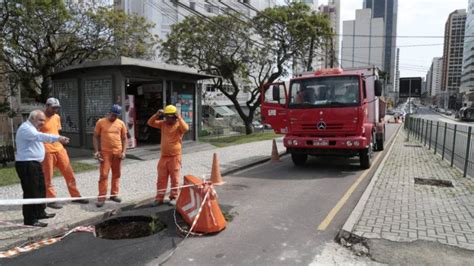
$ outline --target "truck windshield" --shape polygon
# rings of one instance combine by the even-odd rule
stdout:
[[[294,80],[291,84],[290,93],[290,107],[302,108],[321,107],[332,107],[357,106],[360,102],[360,95],[359,76],[340,76],[338,77],[317,77],[309,79]]]

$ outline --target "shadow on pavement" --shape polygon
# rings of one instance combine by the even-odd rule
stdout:
[[[5,259],[1,261],[1,265],[32,265],[33,260],[35,265],[70,265],[80,262],[81,265],[142,265],[147,262],[167,254],[183,240],[176,232],[176,228],[173,216],[173,209],[167,206],[153,207],[149,207],[145,205],[129,211],[124,211],[113,217],[140,215],[157,215],[162,222],[166,224],[166,228],[157,234],[146,237],[132,239],[118,240],[109,240],[97,238],[91,233],[74,233],[64,239],[60,242],[20,256],[10,259]]]
[[[304,166],[294,166],[289,155],[281,158],[281,162],[271,162],[264,164],[264,167],[257,167],[237,173],[235,176],[246,178],[284,180],[284,179],[295,180],[304,180],[328,178],[343,178],[348,176],[352,176],[358,172],[363,171],[360,167],[358,157],[351,158],[331,157],[309,157],[308,160]],[[291,171],[291,175],[287,174]]]

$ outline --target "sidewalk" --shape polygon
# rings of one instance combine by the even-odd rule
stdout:
[[[156,192],[157,160],[141,161],[127,159],[127,163],[122,166],[121,191],[121,196],[124,201],[120,204],[107,201],[103,208],[95,208],[95,201],[91,201],[88,205],[74,204],[67,204],[61,210],[47,209],[48,212],[56,213],[56,218],[45,220],[49,225],[45,228],[25,228],[0,224],[0,251],[12,245],[45,235],[49,235],[64,230],[64,227],[70,228],[85,221],[93,222],[114,209],[133,204],[154,197]],[[221,170],[223,174],[269,159],[271,154],[272,140],[267,140],[222,148],[218,148],[190,153],[183,154],[182,162],[183,166],[182,175],[190,174],[200,177],[209,177],[211,170],[213,153],[217,153],[219,157]],[[97,196],[98,190],[98,170],[82,173],[76,175],[77,186],[83,196]],[[4,221],[17,224],[23,224],[21,206],[0,206],[0,221]],[[0,199],[17,199],[22,198],[22,190],[20,184],[0,188]],[[64,179],[57,177],[54,181],[58,197],[69,197]],[[276,141],[280,154],[285,151],[281,138]]]
[[[341,235],[347,239],[351,237],[373,240],[388,240],[398,242],[410,242],[418,240],[441,243],[465,249],[474,250],[474,179],[464,178],[458,169],[450,167],[448,161],[442,161],[440,156],[433,154],[433,150],[429,150],[411,138],[410,142],[406,142],[405,130],[401,130],[387,156],[376,173],[361,199],[344,226]],[[415,184],[415,178],[452,181],[453,187],[443,187],[431,185]]]

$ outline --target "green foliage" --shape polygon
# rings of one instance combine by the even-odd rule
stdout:
[[[230,13],[205,19],[195,16],[188,17],[181,22],[174,25],[166,41],[162,43],[162,55],[169,63],[183,64],[220,77],[214,80],[215,86],[227,97],[232,101],[237,112],[244,122],[247,134],[252,133],[252,122],[256,111],[260,104],[260,88],[266,83],[272,82],[286,75],[294,58],[303,56],[308,53],[313,53],[319,48],[319,44],[331,36],[331,31],[328,19],[323,16],[311,13],[309,8],[305,5],[300,3],[292,3],[287,6],[271,8],[265,10],[249,21],[239,13]],[[244,112],[237,100],[238,95],[243,92],[250,92],[250,98],[246,103],[249,112]],[[224,89],[224,84],[230,84],[234,89],[230,92]],[[245,87],[251,87],[250,91]]]
[[[279,135],[278,135],[273,132],[267,132],[263,133],[251,133],[253,134],[235,136],[223,137],[204,138],[200,139],[200,141],[207,142],[217,147],[224,147],[252,142],[258,141],[269,140],[279,137]]]
[[[153,54],[153,49],[157,43],[157,38],[149,32],[153,26],[137,16],[127,16],[121,11],[115,10],[111,7],[100,7],[93,4],[73,4],[66,6],[64,0],[38,0],[32,1],[11,0],[0,3],[0,25],[2,29],[3,50],[0,55],[7,65],[8,73],[15,76],[19,84],[37,95],[36,99],[43,103],[51,93],[51,74],[61,68],[86,61],[119,56],[129,56],[143,58],[150,58]]]
[[[18,183],[20,183],[20,181],[18,177],[14,167],[13,166],[3,167],[0,166],[0,187]],[[97,169],[97,166],[88,164],[71,161],[71,164],[73,168],[75,173],[77,173],[89,171]],[[55,169],[54,174],[55,177],[61,176],[60,172]]]

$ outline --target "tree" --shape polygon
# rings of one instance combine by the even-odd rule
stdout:
[[[3,2],[0,25],[5,25],[2,32],[4,41],[2,57],[8,68],[5,73],[13,75],[18,82],[37,95],[36,101],[44,102],[50,95],[52,87],[51,76],[54,71],[69,65],[77,64],[89,60],[114,57],[119,55],[146,58],[152,57],[153,49],[157,43],[157,38],[149,32],[153,25],[136,16],[127,16],[121,11],[115,10],[111,7],[86,6],[79,4],[66,6],[63,0],[38,0],[32,1],[11,0]]]
[[[241,14],[224,15],[206,18],[195,16],[188,17],[183,21],[173,26],[172,31],[167,40],[162,43],[162,56],[168,63],[183,64],[220,77],[213,80],[215,86],[231,101],[245,125],[247,134],[253,133],[252,122],[256,111],[260,104],[260,92],[264,84],[270,83],[287,74],[292,58],[306,53],[311,39],[319,40],[322,31],[329,34],[329,24],[328,20],[310,12],[309,6],[299,3],[292,3],[286,6],[267,9],[260,13],[250,21],[245,21]],[[250,98],[245,102],[249,112],[244,112],[238,101],[239,93],[250,93]],[[225,89],[227,83],[232,86],[232,90]],[[317,50],[317,43],[313,48]]]

